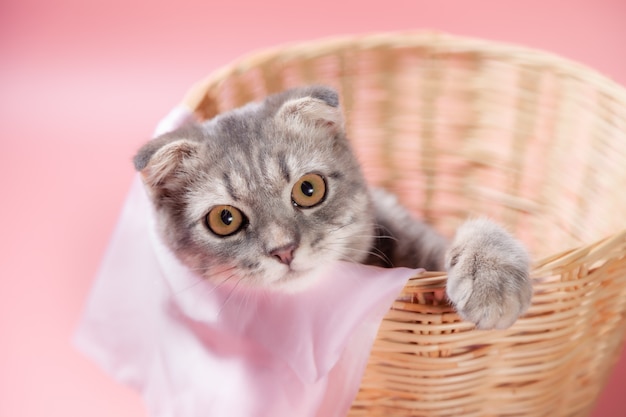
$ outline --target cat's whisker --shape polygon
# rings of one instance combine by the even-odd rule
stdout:
[[[237,313],[236,316],[239,317],[240,315],[241,309],[243,305],[245,310],[247,303],[248,305],[249,294],[248,292],[244,292],[243,296],[239,301],[237,309]]]
[[[394,238],[392,231],[387,227],[380,224],[374,224],[374,227],[381,232],[379,236],[378,234],[376,237],[381,238],[387,238],[395,241],[399,241],[398,240],[395,236]],[[386,233],[383,236],[382,232]]]
[[[366,250],[348,247],[342,247],[340,251],[329,246],[328,245],[325,249],[342,255],[346,252],[350,251],[355,253],[371,255],[376,257],[382,261],[387,264],[392,264],[391,260],[387,257],[385,253],[376,248],[371,248],[371,250]],[[361,263],[350,259],[344,259],[347,261],[354,263]]]
[[[199,285],[205,281],[201,278],[197,278],[199,279],[196,279],[190,284],[181,288],[175,290],[174,292],[174,296],[177,296],[181,294],[190,290]]]
[[[336,237],[335,240],[348,240],[356,238],[373,239],[377,238],[382,239],[388,239],[396,241],[398,241],[398,239],[393,236],[389,235],[373,235],[369,234],[365,235],[359,235],[355,234],[355,235]]]
[[[335,228],[331,230],[334,231],[340,230],[346,227],[354,225],[355,224],[351,221],[347,221],[349,222],[329,222],[328,225],[331,226],[338,226]],[[366,227],[373,229],[378,224],[370,222],[366,223],[359,223],[359,227],[365,228]]]
[[[196,287],[206,281],[206,277],[198,277],[194,282],[187,286],[179,289],[173,294],[177,296]],[[213,286],[213,288],[206,294],[210,295],[224,284],[235,275],[231,274]],[[219,271],[212,275],[218,276],[223,274],[228,273],[236,269],[237,268],[233,266]],[[199,270],[206,271],[206,268],[196,268]],[[194,271],[194,268],[189,270]]]
[[[386,234],[377,234],[373,233],[369,234],[351,234],[348,236],[340,237],[341,239],[362,238],[371,238],[388,239],[398,241],[398,240],[391,232],[388,228],[379,224],[375,223],[366,224],[370,230],[375,230],[384,231]],[[344,224],[330,231],[332,233],[336,232],[346,227],[351,225],[351,223],[347,223],[349,224]]]
[[[380,250],[376,248],[371,248],[374,250],[359,250],[352,248],[350,248],[350,250],[371,255],[381,260],[384,264],[388,265],[392,265],[393,264],[389,258],[385,253]]]
[[[262,295],[266,292],[262,291],[259,291],[255,293],[249,291],[245,291],[239,303],[239,306],[237,310],[237,316],[239,316],[242,308],[242,306],[244,311],[245,311],[249,310],[251,302],[252,302],[254,298]]]
[[[221,281],[210,290],[208,294],[211,294],[216,291],[234,277],[237,275],[234,273],[229,275],[226,278]]]
[[[242,282],[243,278],[239,278],[235,284],[231,289],[219,310],[217,314],[217,317],[219,317],[226,306],[231,299],[240,283]],[[229,279],[236,275],[232,274],[229,278]]]
[[[375,238],[382,239],[387,239],[392,240],[397,242],[399,241],[396,237],[389,235],[377,235],[379,236],[374,236]]]

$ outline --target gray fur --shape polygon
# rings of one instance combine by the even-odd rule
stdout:
[[[232,279],[246,284],[289,290],[301,289],[332,261],[344,260],[388,267],[423,267],[434,270],[449,269],[448,296],[463,317],[483,328],[508,327],[527,309],[532,291],[528,274],[528,257],[523,247],[500,227],[487,220],[471,221],[462,226],[447,252],[448,243],[430,227],[416,220],[386,192],[368,188],[345,134],[337,93],[330,88],[314,86],[289,90],[223,114],[201,125],[187,126],[149,142],[140,149],[134,159],[135,167],[141,173],[157,212],[157,222],[162,238],[182,262],[202,275],[219,283]],[[243,212],[249,222],[242,230],[228,237],[218,237],[206,227],[205,216],[215,205],[231,205]],[[293,205],[290,191],[297,180],[307,173],[317,173],[325,179],[328,194],[320,205],[307,209]],[[287,264],[276,257],[277,251],[284,255],[285,248],[293,248],[293,262]]]

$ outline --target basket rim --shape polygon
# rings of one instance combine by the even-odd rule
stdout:
[[[556,271],[565,266],[570,266],[583,258],[588,264],[592,259],[601,258],[616,247],[621,246],[626,246],[626,228],[605,237],[592,242],[562,250],[558,252],[533,260],[531,267],[532,278],[541,278],[551,274]],[[438,287],[445,279],[447,275],[445,271],[423,271],[412,276],[410,280],[420,280],[419,288],[427,285]]]
[[[440,31],[426,30],[376,32],[361,34],[327,36],[310,40],[284,43],[268,47],[256,49],[242,55],[231,62],[215,69],[209,75],[192,85],[184,96],[181,104],[195,111],[201,103],[212,96],[212,92],[233,74],[244,72],[255,67],[261,62],[302,58],[314,58],[335,53],[348,47],[352,47],[362,51],[380,48],[396,48],[419,47],[438,49],[443,54],[457,54],[468,53],[481,54],[486,57],[517,61],[526,65],[552,67],[567,73],[570,77],[586,82],[604,93],[608,93],[621,102],[626,103],[626,88],[609,77],[590,66],[552,52],[511,42],[492,40],[469,36],[455,35]]]

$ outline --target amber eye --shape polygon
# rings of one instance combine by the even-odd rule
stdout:
[[[246,217],[242,214],[240,210],[232,206],[226,205],[220,205],[212,208],[206,217],[206,225],[213,233],[221,237],[224,237],[232,235],[240,231],[244,227],[247,222]]]
[[[297,181],[292,190],[292,200],[295,206],[305,208],[311,208],[323,202],[326,196],[326,183],[323,177],[318,174],[311,173],[303,176]]]

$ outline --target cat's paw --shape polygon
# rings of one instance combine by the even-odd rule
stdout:
[[[476,219],[464,223],[457,231],[455,238],[446,255],[446,268],[448,272],[447,295],[461,317],[466,320],[475,323],[479,329],[502,329],[510,327],[529,307],[533,291],[529,275],[529,257],[523,245],[498,225],[486,219]]]

